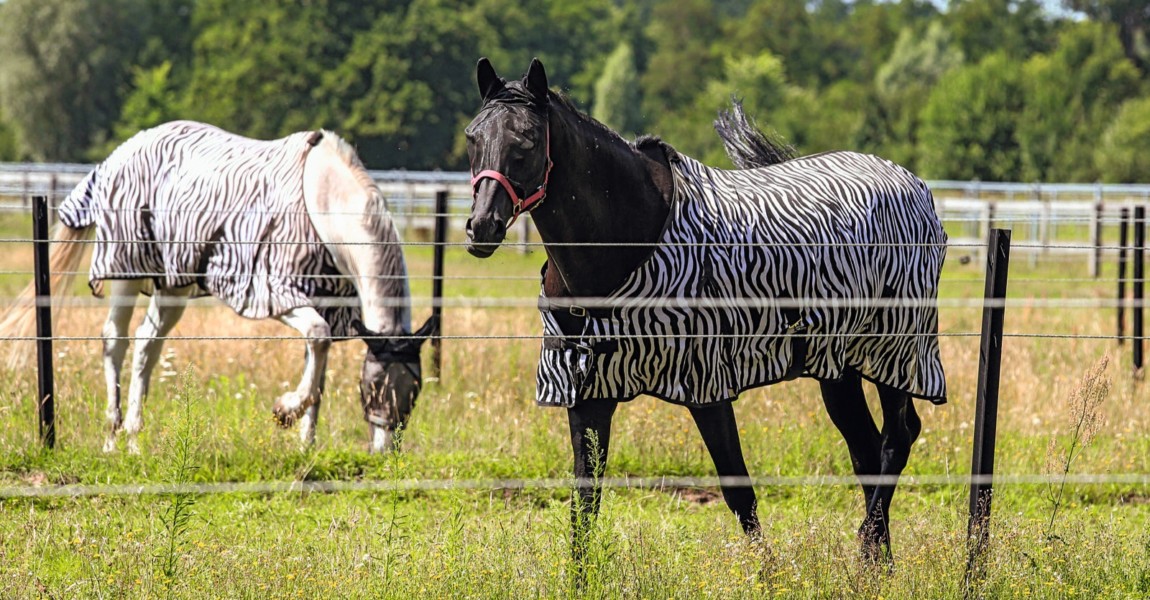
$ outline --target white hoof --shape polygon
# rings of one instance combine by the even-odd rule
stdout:
[[[288,392],[279,397],[273,405],[272,412],[280,426],[286,428],[291,426],[303,413],[311,404],[306,396],[297,392]]]

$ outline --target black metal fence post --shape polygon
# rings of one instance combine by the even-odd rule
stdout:
[[[1120,211],[1119,232],[1119,250],[1117,270],[1117,336],[1119,345],[1124,344],[1126,292],[1126,280],[1128,255],[1129,225],[1130,214],[1128,208],[1122,207]]]
[[[444,190],[436,191],[435,204],[435,219],[432,300],[432,317],[437,325],[438,333],[431,341],[433,351],[432,358],[432,376],[437,380],[441,377],[442,307],[444,267],[448,221],[448,192]]]
[[[1144,272],[1144,256],[1146,223],[1145,216],[1146,206],[1139,205],[1134,208],[1133,235],[1133,301],[1132,305],[1133,347],[1133,364],[1136,374],[1143,368],[1143,353],[1144,333],[1143,329]]]
[[[1011,231],[1002,229],[992,229],[989,236],[988,253],[977,389],[974,440],[971,472],[970,515],[968,526],[968,539],[970,543],[970,561],[968,565],[968,578],[976,560],[986,546],[993,489],[991,479],[994,469],[994,453],[995,447],[1005,299],[1009,265]]]
[[[54,417],[54,376],[52,342],[50,273],[49,260],[49,221],[48,202],[46,196],[35,196],[33,200],[34,282],[36,297],[36,328],[37,342],[39,435],[45,447],[54,448],[56,435]]]

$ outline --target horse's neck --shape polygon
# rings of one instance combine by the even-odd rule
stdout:
[[[379,196],[361,182],[339,156],[323,150],[322,144],[309,153],[305,169],[304,189],[305,201],[313,225],[341,273],[350,277],[356,287],[360,302],[363,322],[370,331],[386,334],[410,332],[409,292],[405,266],[397,232]]]
[[[551,121],[553,169],[546,200],[532,215],[547,250],[550,268],[544,282],[545,293],[551,296],[597,297],[609,294],[649,256],[662,231],[669,213],[670,173],[666,162],[647,157],[616,136],[581,123],[563,107],[553,107]]]

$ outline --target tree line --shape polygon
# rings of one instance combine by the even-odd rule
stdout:
[[[1063,0],[1064,11],[1051,15],[1038,0],[953,0],[942,10],[928,0],[339,0],[5,0],[0,7],[0,160],[97,161],[138,130],[172,119],[199,119],[251,137],[273,138],[304,129],[329,128],[354,142],[368,167],[459,170],[467,167],[462,131],[479,106],[473,73],[477,58],[487,55],[502,73],[517,73],[536,55],[547,67],[550,81],[596,118],[627,136],[648,132],[711,164],[727,164],[710,122],[736,95],[761,125],[774,129],[802,154],[841,148],[871,152],[901,163],[926,178],[1069,182],[1150,182],[1150,4],[1142,0]]]

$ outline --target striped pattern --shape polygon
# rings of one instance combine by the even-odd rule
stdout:
[[[866,377],[939,404],[945,402],[946,386],[938,348],[936,294],[947,238],[935,213],[931,192],[921,180],[894,163],[869,155],[839,152],[804,157],[761,169],[730,171],[713,169],[685,156],[672,159],[675,191],[669,223],[653,255],[608,298],[615,307],[610,316],[598,315],[571,323],[572,317],[541,309],[545,336],[565,336],[589,347],[617,344],[618,349],[591,355],[545,341],[537,376],[538,404],[569,407],[584,399],[628,400],[643,393],[681,404],[696,405],[735,399],[741,391],[783,380],[793,359],[784,301],[810,298],[797,310],[810,342],[802,374],[822,379],[837,379],[850,366]],[[778,299],[780,306],[745,306],[755,299]],[[909,299],[903,306],[890,306],[896,299]]]
[[[96,225],[97,236],[90,274],[92,291],[100,296],[101,280],[149,278],[156,286],[176,288],[192,284],[223,301],[242,316],[255,319],[274,317],[301,306],[315,306],[331,327],[332,336],[355,336],[349,322],[362,317],[355,302],[326,306],[314,298],[357,298],[356,285],[339,276],[340,272],[309,218],[303,191],[303,168],[309,149],[309,131],[272,141],[251,140],[202,123],[183,121],[165,124],[134,135],[86,177],[60,206],[60,220],[74,230]],[[400,276],[396,296],[406,296],[406,279]],[[402,256],[398,257],[395,275],[404,276]],[[389,217],[385,228],[396,238]],[[400,254],[397,245],[390,252]]]

